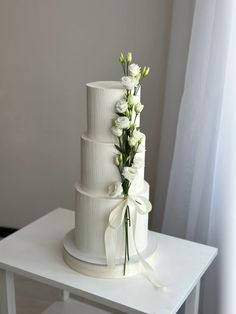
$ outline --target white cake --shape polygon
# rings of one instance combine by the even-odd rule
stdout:
[[[149,200],[149,184],[144,180],[145,136],[137,130],[140,123],[137,109],[128,111],[128,105],[125,104],[130,121],[127,127],[123,125],[123,129],[127,128],[129,136],[134,136],[134,129],[138,141],[133,151],[129,150],[132,145],[128,136],[124,147],[125,130],[121,135],[114,136],[114,126],[119,120],[126,124],[128,118],[123,119],[124,114],[119,115],[118,106],[125,97],[129,96],[120,82],[112,82],[95,82],[87,84],[87,131],[81,138],[81,174],[79,182],[75,186],[76,195],[75,210],[75,228],[64,237],[64,258],[67,264],[74,269],[86,275],[104,278],[118,278],[135,275],[144,269],[149,280],[158,286],[155,276],[150,265],[155,255],[156,249],[156,239],[152,233],[148,231],[148,212],[152,209]],[[137,103],[140,108],[140,91],[135,94]],[[126,155],[126,151],[135,155],[132,160],[126,159],[131,157]],[[121,163],[116,161],[119,156]],[[128,179],[128,191],[126,185]],[[131,162],[133,167],[129,166]],[[126,170],[124,166],[128,165]],[[123,171],[132,171],[129,173]]]
[[[106,81],[108,82],[95,82],[87,84],[87,133],[81,137],[81,178],[76,187],[75,230],[75,244],[84,261],[91,262],[99,260],[106,262],[105,246],[104,237],[111,211],[122,201],[122,197],[112,198],[108,195],[108,185],[121,179],[117,168],[114,164],[113,159],[115,152],[115,137],[111,132],[112,119],[116,116],[114,110],[116,102],[122,98],[124,91],[120,82]],[[138,251],[141,253],[147,248],[148,242],[148,214],[142,215],[136,214],[135,240]],[[142,196],[149,198],[149,187],[148,183],[144,181],[144,165],[138,172],[137,176],[131,185],[130,194]],[[124,230],[122,226],[117,232],[116,255],[117,264],[124,258]],[[129,251],[130,249],[130,256],[135,256],[137,253],[134,243],[134,237],[130,235]],[[140,154],[144,160],[145,150]],[[133,235],[132,225],[129,232]],[[139,119],[135,122],[139,125]],[[145,136],[142,144],[145,144]]]
[[[76,195],[75,206],[75,228],[66,234],[63,241],[64,245],[63,255],[66,263],[75,270],[89,276],[104,278],[118,278],[132,276],[144,270],[146,277],[157,287],[161,287],[151,266],[154,259],[157,245],[154,233],[148,231],[148,215],[152,208],[149,198],[149,185],[144,179],[146,137],[140,130],[140,114],[144,108],[140,98],[140,91],[143,80],[149,73],[150,68],[146,66],[142,67],[132,62],[132,53],[128,51],[127,55],[121,53],[119,59],[123,72],[120,82],[112,81],[95,82],[87,84],[87,130],[81,138],[81,172],[79,181],[75,186]]]

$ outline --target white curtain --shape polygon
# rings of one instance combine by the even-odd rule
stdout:
[[[205,278],[202,287],[200,312],[206,314],[236,314],[236,298],[234,294],[234,286],[236,274],[236,60],[236,0],[196,0],[194,12],[185,79],[184,89],[178,117],[177,132],[166,200],[162,230],[164,233],[215,246],[219,248],[219,256]]]

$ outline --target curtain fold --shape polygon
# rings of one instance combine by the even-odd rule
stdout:
[[[173,155],[177,123],[180,104],[184,86],[184,82],[189,45],[192,25],[194,6],[195,0],[179,0],[173,2],[172,13],[171,30],[169,48],[167,69],[164,100],[165,100],[163,109],[160,142],[158,162],[157,177],[156,182],[157,188],[154,199],[154,203],[155,211],[151,212],[150,222],[151,228],[160,232],[163,216],[171,164]]]
[[[233,174],[236,174],[235,137],[236,132],[235,87],[233,83],[236,79],[235,62],[236,46],[236,29],[235,24],[236,16],[234,0],[196,0],[191,37],[189,48],[183,95],[181,101],[177,127],[174,151],[167,193],[162,230],[165,233],[195,241],[219,247],[219,255],[216,262],[208,273],[203,284],[200,312],[206,314],[234,314],[236,303],[230,293],[235,270],[230,267],[235,259],[235,249],[233,245],[236,234],[232,221],[235,223],[236,192]]]

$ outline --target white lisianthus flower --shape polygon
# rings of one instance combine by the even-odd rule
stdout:
[[[134,64],[130,64],[128,68],[129,72],[129,76],[130,75],[133,77],[137,76],[140,72],[140,68],[141,69],[138,64],[132,63]]]
[[[118,181],[116,182],[115,182],[108,186],[108,192],[109,196],[114,198],[122,195],[123,192],[122,183]]]
[[[140,131],[136,130],[133,132],[133,137],[135,138],[137,142],[140,141],[141,142],[143,138],[143,135]]]
[[[116,103],[116,111],[119,113],[124,113],[128,108],[128,104],[125,99],[122,99]]]
[[[139,114],[143,109],[144,107],[145,106],[140,103],[137,103],[134,108],[136,113]]]
[[[133,147],[134,146],[137,144],[137,138],[136,138],[132,136],[127,138],[129,139],[128,140],[129,146]]]
[[[128,129],[130,126],[130,122],[128,118],[126,117],[119,117],[115,120],[115,124],[117,128],[122,129]]]
[[[137,169],[133,167],[124,167],[122,174],[127,180],[132,181],[133,181],[133,180],[137,174]]]
[[[135,105],[139,103],[140,102],[140,98],[139,97],[134,95],[130,95],[128,98],[128,102],[133,105]]]
[[[142,158],[138,156],[137,157],[137,153],[134,157],[133,162],[133,167],[138,169],[139,168],[140,168],[144,166],[144,162],[143,158]]]
[[[123,85],[125,89],[130,90],[132,90],[138,83],[138,82],[134,77],[130,76],[123,76],[121,79]]]
[[[114,125],[111,129],[112,132],[115,136],[120,137],[122,134],[122,129],[115,126]]]

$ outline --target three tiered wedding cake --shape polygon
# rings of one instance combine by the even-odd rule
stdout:
[[[95,82],[87,84],[87,131],[81,138],[81,180],[76,184],[75,227],[64,239],[64,256],[66,261],[72,268],[89,275],[100,277],[117,277],[134,274],[140,271],[140,263],[145,264],[147,259],[151,257],[155,251],[156,244],[148,230],[148,212],[152,209],[149,200],[149,185],[144,179],[145,141],[145,135],[140,132],[140,113],[144,107],[140,102],[140,94],[139,83],[143,77],[147,75],[149,70],[145,67],[142,71],[137,65],[133,64],[133,71],[137,66],[135,76],[126,76],[122,78],[122,82],[110,81]],[[119,58],[123,66],[127,66],[127,72],[131,72],[132,66],[128,60],[128,54],[127,59]],[[132,83],[128,78],[134,78],[136,83]]]

